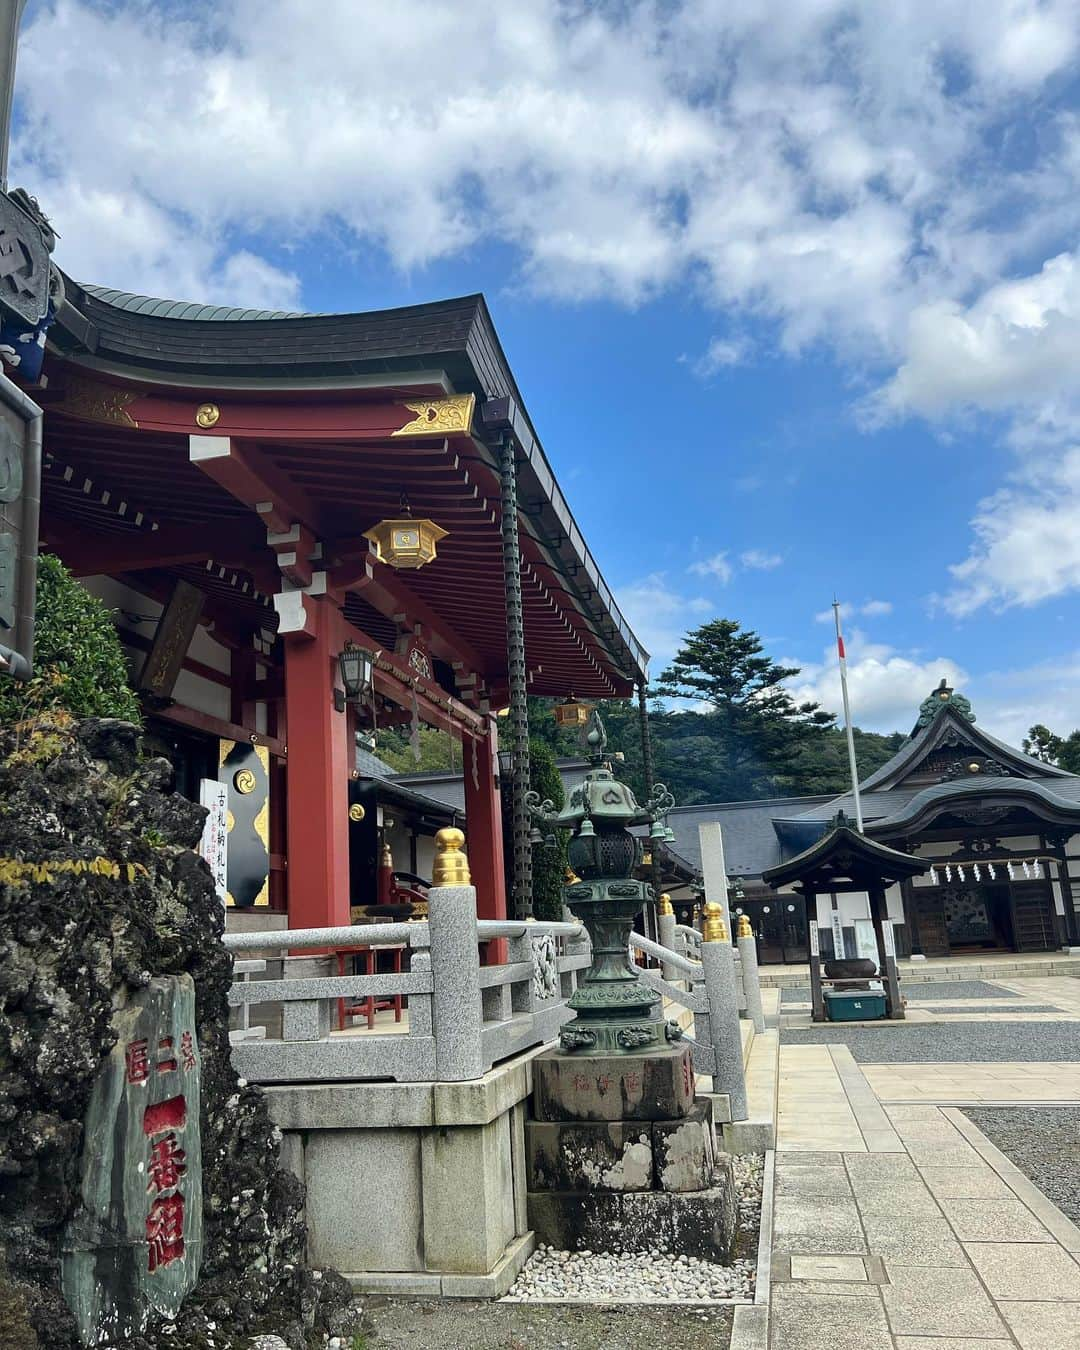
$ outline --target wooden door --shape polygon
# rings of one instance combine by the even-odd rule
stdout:
[[[922,953],[927,956],[947,956],[950,952],[950,948],[941,892],[936,888],[913,887],[914,895],[913,899]]]
[[[1016,951],[1046,951],[1055,949],[1058,944],[1055,924],[1053,899],[1049,885],[1045,883],[1023,884],[1013,884],[1011,889],[1013,930]]]

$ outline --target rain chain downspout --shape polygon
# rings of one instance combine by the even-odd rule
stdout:
[[[516,452],[513,434],[506,432],[502,438],[500,448],[501,514],[502,553],[506,612],[511,770],[512,905],[515,918],[531,918],[533,911],[533,876],[529,813],[526,799],[530,788],[530,767],[527,687],[516,474]]]

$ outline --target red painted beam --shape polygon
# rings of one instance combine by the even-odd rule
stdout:
[[[189,456],[192,463],[236,499],[256,512],[268,529],[276,533],[285,533],[295,524],[302,524],[318,531],[319,510],[305,491],[295,483],[253,445],[225,436],[190,435]]]

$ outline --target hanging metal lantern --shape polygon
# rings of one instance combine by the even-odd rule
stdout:
[[[401,515],[396,518],[385,519],[363,534],[373,543],[377,559],[397,569],[417,569],[435,560],[437,543],[448,535],[447,531],[428,518],[413,518],[407,497],[401,493]]]
[[[371,691],[374,660],[371,652],[348,641],[339,655],[339,664],[343,686],[348,699],[355,702],[366,696]]]
[[[577,700],[572,695],[554,706],[554,720],[559,727],[578,728],[587,724],[593,705]]]

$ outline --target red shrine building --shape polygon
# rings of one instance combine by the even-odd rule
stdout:
[[[187,795],[215,795],[226,840],[219,883],[234,922],[295,927],[345,925],[352,910],[379,900],[378,866],[388,847],[381,804],[356,797],[358,731],[377,741],[380,727],[434,725],[460,742],[468,848],[481,917],[506,915],[497,726],[523,734],[525,695],[626,698],[643,680],[647,656],[622,617],[551,472],[481,295],[364,315],[302,315],[167,302],[63,280],[65,295],[49,333],[43,383],[32,391],[45,410],[41,541],[111,607],[145,703],[150,744],[171,758]],[[444,806],[417,798],[393,804],[438,828]],[[512,702],[518,719],[495,719]]]

